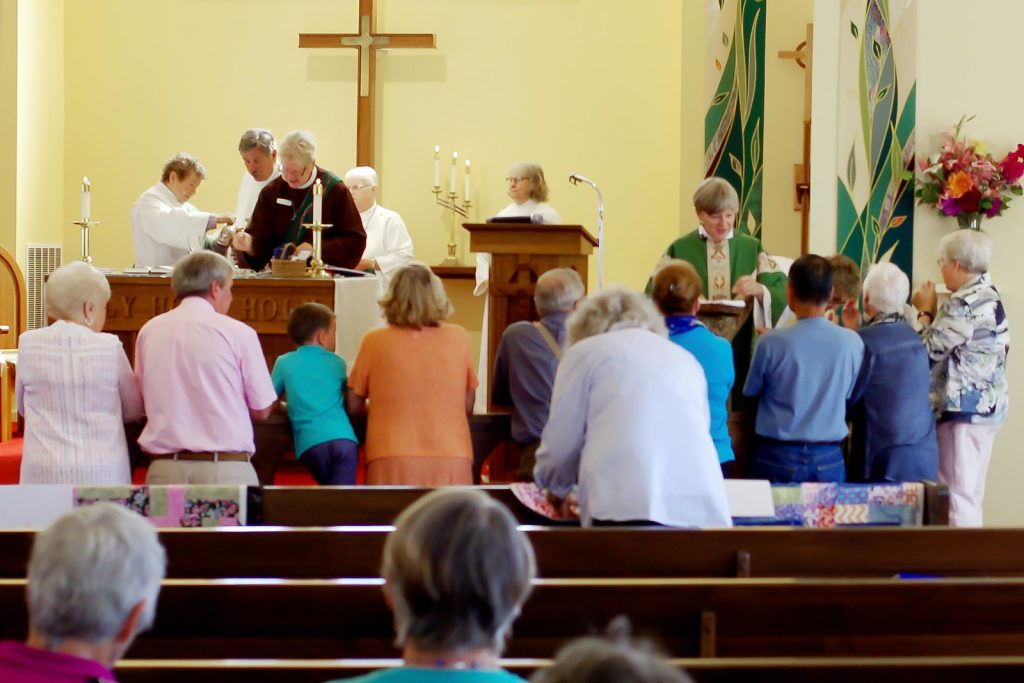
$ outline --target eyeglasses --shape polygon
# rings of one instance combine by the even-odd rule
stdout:
[[[524,182],[530,179],[524,176],[519,177],[507,177],[506,180],[509,184],[516,184]]]
[[[374,186],[366,184],[364,185],[358,185],[350,186],[347,188],[351,191],[355,191],[373,187]]]

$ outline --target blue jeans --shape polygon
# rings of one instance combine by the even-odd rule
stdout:
[[[774,483],[829,482],[846,482],[845,465],[839,443],[786,442],[758,437],[751,466],[750,477],[754,479],[767,479]]]
[[[353,441],[346,439],[336,439],[318,444],[308,449],[301,454],[300,459],[310,472],[319,485],[354,485],[356,481],[356,473],[358,461],[358,445]]]

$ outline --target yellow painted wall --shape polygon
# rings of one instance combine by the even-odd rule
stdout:
[[[16,236],[17,196],[16,191],[17,165],[17,59],[18,33],[17,16],[18,0],[0,0],[0,137],[0,149],[10,150],[8,154],[0,156],[0,244],[13,253],[16,249]]]
[[[928,155],[937,151],[940,133],[966,114],[977,115],[968,130],[970,137],[984,141],[992,153],[1000,156],[1024,140],[1024,129],[1020,114],[1024,101],[1018,88],[1005,85],[1006,73],[993,65],[1017,63],[1018,27],[1024,23],[1024,4],[1011,0],[989,0],[969,6],[955,0],[929,0],[918,9],[918,31],[917,153]],[[985,503],[985,525],[1024,525],[1024,508],[1020,503],[1020,487],[1024,477],[1024,463],[1019,446],[1024,440],[1024,425],[1020,422],[1024,364],[1019,351],[1010,353],[1008,365],[1011,400],[1009,417],[996,438]],[[1024,249],[1024,200],[1011,204],[1004,216],[985,222],[984,228],[997,245],[991,270],[1006,307],[1013,337],[1018,344],[1024,337],[1024,281],[1019,262]],[[938,279],[937,244],[942,236],[957,227],[954,220],[941,217],[929,207],[919,207],[915,215],[914,271],[918,279]],[[960,44],[965,36],[982,36],[986,47],[984,51],[956,50],[955,58],[951,58],[950,46]]]
[[[17,10],[17,29],[16,166],[17,180],[16,203],[16,257],[24,269],[25,245],[31,243],[61,243],[64,236],[64,219],[61,202],[64,173],[64,0],[20,0]]]

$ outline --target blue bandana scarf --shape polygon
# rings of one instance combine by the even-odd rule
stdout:
[[[674,336],[684,334],[698,327],[705,327],[695,316],[689,315],[666,316],[665,321],[670,336]]]

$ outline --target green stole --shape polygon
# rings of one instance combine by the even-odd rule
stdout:
[[[307,230],[302,226],[305,213],[310,209],[313,199],[313,188],[315,185],[315,177],[314,181],[298,209],[293,216],[287,235],[283,243],[286,244],[290,243],[295,244],[302,243],[300,238],[304,237]],[[323,169],[320,176],[323,185],[325,195],[336,185],[341,182],[341,178],[331,172]]]

